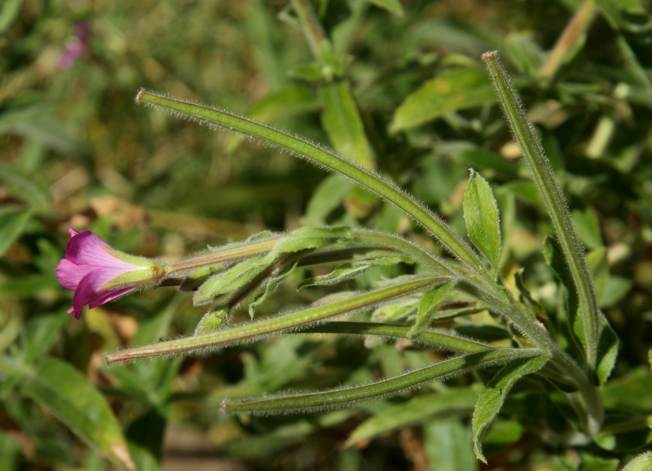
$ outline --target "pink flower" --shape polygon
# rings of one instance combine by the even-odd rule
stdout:
[[[90,23],[83,21],[74,25],[74,35],[67,43],[58,60],[58,67],[61,69],[68,69],[80,58],[88,52],[91,35]]]
[[[92,232],[88,231],[78,232],[69,228],[70,239],[68,242],[64,256],[56,268],[56,276],[62,286],[74,292],[73,305],[68,312],[73,313],[79,320],[86,305],[92,308],[109,302],[117,298],[128,294],[145,285],[156,281],[164,275],[166,269],[160,263],[144,258],[132,256],[114,249]]]

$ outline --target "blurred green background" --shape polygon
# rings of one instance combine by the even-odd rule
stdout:
[[[602,306],[623,341],[616,376],[630,398],[650,385],[647,355],[652,322],[652,21],[648,0],[507,0],[319,0],[313,6],[333,47],[331,64],[315,59],[290,6],[284,1],[72,1],[4,0],[0,5],[0,349],[0,469],[106,469],[112,453],[97,415],[76,429],[58,415],[55,397],[104,396],[121,425],[105,429],[106,435],[122,433],[138,469],[392,469],[474,469],[464,406],[454,413],[411,418],[344,448],[348,435],[367,418],[398,403],[386,399],[343,412],[270,418],[221,416],[220,398],[362,382],[425,364],[432,354],[397,350],[389,344],[367,349],[359,339],[289,336],[197,358],[160,360],[109,368],[103,365],[101,354],[129,343],[143,343],[191,332],[203,312],[192,307],[187,295],[161,289],[134,295],[92,311],[78,322],[65,313],[71,298],[56,282],[53,269],[64,251],[67,227],[93,230],[121,250],[153,257],[176,257],[268,229],[285,231],[305,223],[343,222],[403,233],[419,243],[429,244],[399,213],[308,164],[221,131],[215,132],[133,104],[139,87],[216,105],[265,121],[335,148],[348,157],[376,167],[460,228],[461,199],[468,168],[473,166],[493,183],[503,207],[512,247],[504,274],[507,280],[522,266],[532,293],[547,307],[554,303],[554,285],[539,253],[550,226],[500,113],[479,59],[482,51],[499,49],[519,88],[570,201],[579,234],[590,252]],[[494,437],[488,436],[489,469],[579,469],[584,458],[505,417]],[[295,276],[264,308],[267,313],[303,304],[316,296],[295,290],[301,280]],[[652,414],[650,400],[639,396],[637,408]],[[473,378],[460,378],[448,386],[464,386]]]

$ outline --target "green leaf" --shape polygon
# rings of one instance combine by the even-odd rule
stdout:
[[[582,461],[578,471],[615,471],[618,469],[620,460],[616,459],[609,459],[591,455],[587,453],[582,453]]]
[[[508,362],[518,358],[528,358],[539,353],[539,350],[517,349],[500,349],[498,350],[472,353],[451,358],[426,367],[410,371],[401,375],[364,385],[340,388],[322,391],[287,395],[272,396],[263,398],[224,400],[222,407],[224,411],[233,412],[249,412],[270,414],[275,413],[293,413],[351,407],[354,403],[394,395],[444,376],[449,377],[454,374],[460,374],[474,368]]]
[[[19,238],[27,224],[32,214],[31,210],[23,210],[4,208],[0,210],[0,257],[2,256],[13,243],[13,242]]]
[[[468,236],[474,244],[488,259],[496,270],[499,266],[501,251],[501,240],[500,217],[497,203],[490,185],[482,176],[471,170],[470,175],[464,195],[463,204],[463,213]]]
[[[604,385],[610,376],[615,366],[618,354],[620,340],[615,332],[602,313],[600,313],[599,323],[599,327],[598,362],[596,370],[596,374],[599,384]]]
[[[36,182],[33,175],[28,175],[16,169],[12,166],[4,164],[0,164],[0,181],[4,183],[8,188],[10,193],[20,200],[26,202],[34,211],[41,212],[47,212],[49,208],[49,196],[47,190],[41,185]]]
[[[399,0],[368,0],[373,4],[388,11],[389,12],[399,17],[404,17],[404,11],[402,6]]]
[[[454,289],[456,285],[456,281],[450,281],[425,293],[422,297],[418,306],[416,319],[408,335],[412,337],[416,336],[429,326],[433,312],[445,299]]]
[[[604,384],[612,372],[616,362],[619,348],[619,339],[602,312],[599,312],[598,323],[599,334],[598,341],[596,375],[600,384]],[[545,244],[544,255],[548,264],[553,270],[558,279],[564,284],[567,290],[572,286],[572,278],[567,264],[564,259],[558,242],[554,239],[547,239]],[[608,265],[605,248],[598,248],[590,253],[587,259],[587,265],[591,266],[592,276],[598,288],[608,277]],[[584,343],[584,339],[581,321],[578,316],[579,310],[575,290],[568,292],[568,304],[569,322],[573,331],[580,341]]]
[[[294,230],[276,244],[267,257],[268,261],[277,259],[283,255],[296,253],[319,248],[328,244],[341,240],[351,239],[351,228],[344,226],[324,226],[322,227],[304,227]]]
[[[482,451],[481,441],[485,432],[501,410],[507,396],[514,385],[522,378],[527,375],[535,373],[545,365],[549,359],[547,356],[540,355],[535,357],[514,362],[503,367],[490,382],[486,388],[480,394],[473,413],[472,420],[473,445],[475,454],[477,458],[485,463],[487,462]]]
[[[63,327],[70,321],[70,315],[63,312],[42,315],[29,318],[29,319],[23,330],[23,339],[24,353],[30,361],[46,355],[53,346],[60,338],[60,334]]]
[[[322,115],[322,123],[328,135],[333,146],[339,154],[356,162],[364,168],[374,168],[374,155],[365,133],[363,124],[349,86],[345,81],[323,85],[320,90],[324,108]]]
[[[198,288],[193,297],[193,304],[198,305],[207,304],[215,300],[219,303],[228,302],[229,305],[241,303],[245,299],[254,299],[249,305],[249,312],[252,317],[257,306],[276,288],[296,265],[290,260],[282,261],[284,257],[319,248],[327,244],[351,238],[351,229],[347,227],[304,227],[296,230],[279,239],[266,256],[253,257],[240,262],[228,269],[211,276]]]
[[[415,397],[403,403],[382,409],[356,427],[347,440],[345,446],[351,446],[358,442],[374,438],[389,431],[432,420],[434,416],[446,416],[469,413],[473,408],[476,398],[476,393],[470,388],[446,390],[442,392],[423,395]]]
[[[296,262],[286,263],[275,266],[261,284],[258,285],[246,298],[251,300],[248,307],[248,311],[251,318],[254,318],[257,307],[265,301],[280,285],[292,272],[296,266]]]
[[[203,315],[195,328],[194,335],[200,335],[208,333],[217,330],[222,327],[222,326],[228,317],[229,313],[227,309],[220,309],[216,310],[212,310]]]
[[[349,267],[337,268],[326,274],[313,277],[305,280],[300,284],[300,288],[320,286],[329,286],[338,284],[355,278],[370,269],[372,265],[368,263],[359,263]]]
[[[509,61],[515,65],[520,71],[532,77],[536,77],[537,73],[543,62],[545,55],[538,44],[533,39],[530,35],[519,33],[509,33],[503,44],[504,51]]]
[[[515,443],[523,436],[524,430],[524,426],[517,420],[502,420],[498,417],[491,425],[483,439],[484,446],[485,445],[502,448],[506,447]]]
[[[0,469],[7,471],[11,471],[20,469],[18,466],[19,462],[20,452],[19,444],[6,433],[0,432]]]
[[[338,207],[344,200],[354,187],[353,183],[340,175],[331,175],[324,179],[313,193],[308,204],[305,215],[303,220],[306,225],[317,225],[326,223],[327,216]]]
[[[628,17],[637,14],[646,14],[647,12],[646,8],[640,0],[596,0],[597,5],[607,20],[615,29],[622,28],[626,28],[628,25]]]
[[[135,469],[119,424],[111,409],[103,397],[84,375],[63,361],[50,357],[44,357],[34,366],[24,364],[13,358],[0,358],[1,370],[18,375],[22,392],[48,410],[74,432],[78,437],[116,463],[120,463],[130,469]]]
[[[424,427],[424,443],[426,452],[428,457],[429,469],[433,471],[459,471],[457,470],[473,471],[477,469],[477,463],[474,457],[473,450],[471,446],[470,433],[467,426],[465,426],[458,420],[437,420]]]
[[[572,213],[572,218],[579,237],[584,244],[591,248],[601,247],[603,244],[600,228],[600,224],[596,212],[592,208],[588,208],[584,211],[574,210]]]
[[[230,294],[245,286],[269,270],[271,263],[266,257],[260,256],[250,258],[240,262],[228,269],[214,275],[207,279],[197,290],[193,296],[193,303],[195,306],[207,304],[221,296]]]
[[[428,81],[404,100],[395,112],[390,127],[391,131],[395,132],[417,126],[442,116],[447,113],[492,103],[496,100],[488,76],[480,68],[469,67],[467,68],[454,68],[443,71],[435,78]]]
[[[54,111],[49,107],[37,105],[4,111],[0,118],[0,134],[7,133],[15,133],[21,135],[38,142],[63,154],[71,154],[79,151],[82,147],[79,141],[73,137],[69,135],[62,121],[56,117]]]
[[[648,451],[639,455],[630,461],[626,464],[622,471],[649,471],[652,467],[652,452]]]
[[[11,25],[13,21],[18,15],[22,4],[22,0],[7,0],[3,5],[0,12],[0,34],[5,32]]]
[[[352,261],[351,266],[339,267],[323,275],[319,275],[305,280],[301,282],[300,288],[319,286],[330,286],[350,280],[375,267],[392,266],[401,263],[413,263],[412,260],[400,255],[388,255],[386,256],[371,256],[367,258],[355,259]]]

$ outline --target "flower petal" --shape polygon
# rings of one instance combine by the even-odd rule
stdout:
[[[95,281],[99,274],[95,272],[90,272],[82,278],[78,285],[73,297],[73,304],[72,308],[75,318],[79,319],[82,315],[84,306],[89,304],[96,296],[94,288]]]
[[[65,258],[78,265],[89,265],[98,267],[117,268],[121,269],[125,271],[133,269],[133,265],[112,256],[108,251],[110,246],[96,235],[89,231],[84,231],[75,234],[68,242],[66,249]]]
[[[56,276],[60,284],[65,288],[69,290],[74,291],[83,277],[96,268],[89,266],[78,265],[65,258],[58,263],[55,272]]]
[[[131,293],[135,291],[135,288],[119,288],[121,289],[109,290],[99,294],[95,300],[89,304],[89,307],[92,308],[111,302],[113,300]]]
[[[133,288],[123,288],[115,290],[100,291],[100,287],[107,281],[107,275],[106,271],[99,270],[95,270],[88,273],[79,281],[73,297],[73,302],[72,311],[77,319],[81,317],[84,306],[88,305],[91,308],[104,304],[116,298],[127,294],[135,290]]]

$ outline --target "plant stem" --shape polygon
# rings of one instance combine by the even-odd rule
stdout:
[[[538,72],[541,77],[547,80],[553,77],[568,55],[574,48],[582,35],[588,28],[594,16],[595,8],[595,0],[585,0],[579,8],[558,39],[552,50],[548,55],[546,62],[541,67]]]
[[[177,339],[111,353],[106,356],[107,363],[112,363],[131,360],[139,358],[176,354],[231,345],[259,338],[268,334],[277,333],[306,326],[337,315],[354,311],[405,296],[429,287],[441,281],[442,277],[430,276],[372,291],[329,304],[317,306],[240,325],[208,334]]]
[[[321,44],[325,38],[325,34],[317,17],[310,3],[306,0],[292,0],[291,3],[293,8],[299,17],[304,33],[314,57],[319,59],[321,55]]]
[[[558,370],[561,375],[567,376],[578,389],[579,398],[586,415],[583,419],[586,428],[593,437],[599,430],[604,418],[604,411],[601,398],[597,389],[589,380],[586,374],[570,356],[564,352],[548,333],[544,326],[539,323],[536,319],[525,314],[522,307],[516,304],[506,292],[501,289],[504,295],[499,298],[495,294],[486,292],[483,287],[470,284],[465,280],[460,284],[472,295],[481,301],[491,310],[503,316],[511,322],[539,348],[551,357],[551,362]]]
[[[167,275],[211,265],[222,262],[232,261],[241,259],[268,252],[272,249],[279,240],[283,238],[282,234],[258,241],[244,242],[227,246],[220,249],[203,254],[184,258],[170,264],[167,271]]]
[[[301,157],[328,169],[345,175],[362,187],[376,194],[399,208],[412,219],[426,228],[448,251],[459,259],[472,271],[487,279],[493,278],[481,258],[472,250],[470,246],[445,223],[428,209],[390,181],[371,171],[341,157],[333,151],[301,138],[223,110],[160,95],[141,89],[136,96],[136,102],[162,108],[181,116],[190,118],[204,124],[220,126],[259,140],[264,143],[279,147],[293,155]]]
[[[598,329],[599,314],[593,286],[582,248],[575,233],[563,194],[550,166],[534,129],[527,120],[525,111],[507,73],[499,61],[496,51],[485,53],[483,57],[494,83],[501,106],[517,141],[530,167],[535,182],[551,220],[575,285],[580,303],[578,315],[581,320],[587,364],[593,371],[597,365]]]
[[[360,250],[377,248],[390,250],[402,253],[435,273],[446,274],[451,274],[450,264],[404,238],[385,232],[363,229],[354,229],[352,233],[352,240],[356,245],[348,248],[345,244],[342,249]],[[240,242],[228,245],[207,253],[188,257],[170,263],[165,275],[170,275],[220,263],[235,261],[269,252],[285,235],[279,234],[262,240]],[[319,252],[315,252],[304,257],[307,263],[310,257],[319,258]],[[303,266],[311,264],[299,262]]]
[[[463,373],[473,368],[506,363],[518,359],[533,357],[541,353],[535,349],[522,349],[502,349],[465,354],[442,361],[426,367],[410,371],[400,375],[369,384],[322,391],[278,396],[274,397],[233,400],[225,400],[222,405],[222,410],[226,412],[252,412],[275,413],[303,412],[342,407],[348,407],[352,404],[360,401],[397,394],[438,378]]]
[[[323,323],[300,332],[301,333],[325,333],[359,335],[374,335],[393,338],[402,338],[407,339],[411,327],[407,325],[371,322],[357,322],[337,321]],[[495,350],[491,345],[447,333],[434,330],[424,330],[410,340],[418,344],[437,349],[442,349],[455,352],[466,353]]]

